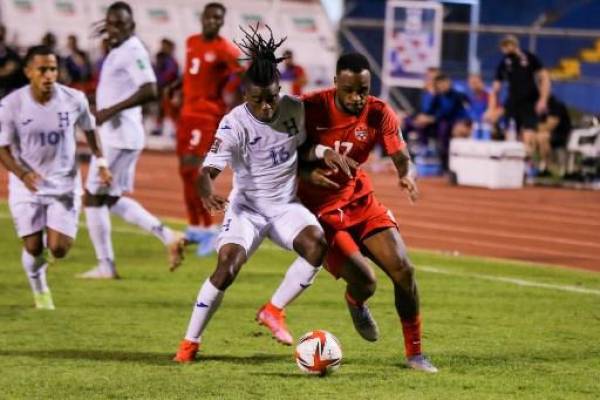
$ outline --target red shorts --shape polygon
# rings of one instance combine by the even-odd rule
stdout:
[[[176,150],[178,155],[195,155],[203,157],[207,154],[214,140],[215,135],[220,119],[213,116],[188,116],[182,115],[178,121],[177,130],[177,146]]]
[[[337,280],[340,276],[341,271],[349,256],[360,251],[360,243],[372,233],[376,231],[388,228],[397,228],[397,224],[390,210],[378,201],[372,193],[371,193],[343,207],[319,216],[319,221],[324,229],[329,248],[325,263],[325,267]]]

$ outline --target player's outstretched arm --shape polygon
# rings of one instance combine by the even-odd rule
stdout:
[[[98,167],[99,172],[99,176],[102,182],[105,186],[109,186],[112,182],[112,175],[108,167],[107,160],[103,156],[102,151],[99,144],[99,139],[97,134],[95,130],[85,130],[84,133],[89,147],[92,153],[96,158],[96,163]]]
[[[403,190],[407,192],[407,193],[412,203],[418,199],[419,193],[416,181],[416,175],[414,166],[412,164],[408,151],[406,147],[401,150],[391,155],[390,155],[398,174],[400,180],[399,184]]]
[[[33,192],[37,192],[37,186],[41,178],[36,172],[27,169],[18,164],[12,155],[9,146],[2,146],[0,149],[0,162],[8,171],[12,173],[20,179],[25,184],[27,188]]]
[[[228,203],[227,199],[219,195],[213,193],[213,186],[212,181],[222,172],[218,169],[213,167],[203,167],[198,177],[197,183],[197,190],[200,197],[206,208],[212,213],[224,212],[226,210]]]
[[[148,82],[139,87],[139,89],[132,95],[128,98],[108,108],[96,111],[96,123],[99,125],[105,122],[121,111],[144,104],[151,101],[158,99],[158,91],[156,83],[152,82]]]

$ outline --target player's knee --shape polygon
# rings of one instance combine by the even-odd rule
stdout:
[[[237,248],[222,249],[219,251],[217,268],[211,277],[211,281],[216,288],[220,290],[225,290],[233,283],[239,271],[246,260],[245,252],[241,247],[236,245]]]
[[[322,231],[316,227],[310,226],[301,232],[294,242],[294,248],[307,262],[316,267],[322,265],[324,261],[328,248],[326,240]]]
[[[24,241],[24,247],[27,252],[28,253],[34,257],[36,257],[40,256],[43,252],[44,248],[42,243],[41,242],[37,243],[30,243],[26,241],[25,243]]]
[[[62,243],[60,244],[53,244],[49,245],[49,249],[54,258],[58,259],[63,258],[66,256],[70,248],[69,244]]]
[[[398,260],[396,268],[390,274],[392,279],[395,284],[406,284],[411,283],[414,279],[415,271],[414,267],[408,258],[403,257]]]

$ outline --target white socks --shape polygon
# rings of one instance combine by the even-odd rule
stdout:
[[[31,288],[34,293],[42,293],[50,291],[47,285],[46,277],[47,263],[43,254],[43,253],[36,257],[35,257],[23,249],[22,252],[22,264],[28,278]]]
[[[111,223],[109,210],[107,206],[102,206],[98,207],[85,207],[86,221],[88,228],[89,235],[95,250],[97,258],[99,262],[99,267],[107,272],[114,272],[114,252],[111,239]]]
[[[153,234],[162,241],[165,246],[173,242],[176,238],[172,230],[161,223],[155,216],[151,214],[139,203],[133,199],[128,197],[121,197],[109,210],[129,223],[137,226],[148,232]]]
[[[289,267],[283,280],[271,299],[271,303],[278,308],[283,309],[313,283],[317,274],[321,269],[321,267],[314,267],[304,259],[302,257],[298,257]]]
[[[217,310],[224,296],[224,291],[219,290],[211,283],[208,277],[200,289],[197,300],[194,306],[192,314],[185,337],[186,340],[193,342],[199,342],[202,334],[214,312]]]

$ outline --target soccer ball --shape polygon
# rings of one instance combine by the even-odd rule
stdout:
[[[342,353],[341,346],[337,338],[329,332],[322,330],[316,330],[307,333],[300,338],[296,348],[295,357],[298,367],[305,373],[323,376],[338,369],[340,365],[342,357]]]

